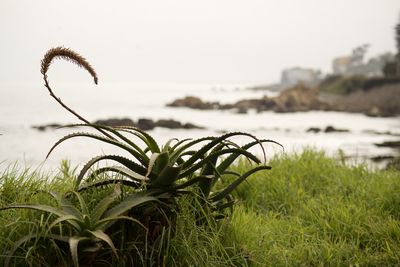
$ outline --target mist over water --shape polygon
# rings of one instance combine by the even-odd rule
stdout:
[[[265,92],[244,91],[243,85],[216,85],[132,84],[108,84],[96,86],[85,84],[60,84],[55,87],[56,94],[60,96],[64,102],[90,121],[101,119],[128,117],[136,121],[140,118],[159,119],[174,119],[184,123],[193,123],[206,129],[177,130],[157,128],[148,132],[162,144],[172,138],[196,138],[209,135],[217,135],[227,131],[244,131],[255,135],[259,138],[272,139],[284,145],[285,152],[279,147],[270,144],[266,146],[269,158],[275,153],[285,153],[298,152],[307,147],[323,149],[334,156],[340,148],[348,156],[360,161],[373,156],[393,154],[390,149],[375,147],[375,143],[397,139],[392,136],[383,134],[379,135],[370,132],[373,131],[399,133],[400,125],[399,117],[391,118],[374,118],[359,114],[314,111],[282,114],[270,112],[257,113],[253,111],[246,114],[239,114],[232,110],[221,111],[217,110],[207,111],[167,107],[165,105],[177,98],[189,95],[197,96],[205,100],[231,103],[241,99],[261,97]],[[58,123],[62,124],[79,123],[77,119],[60,107],[49,95],[44,87],[28,85],[16,85],[0,88],[0,131],[1,135],[0,158],[0,170],[17,161],[33,168],[40,166],[45,169],[56,169],[62,159],[69,159],[74,166],[84,163],[96,155],[108,153],[124,154],[122,151],[86,138],[78,138],[67,141],[55,150],[51,156],[44,162],[47,152],[58,139],[75,130],[72,129],[47,130],[43,132],[30,128],[31,126]],[[337,128],[348,129],[349,133],[306,133],[307,129],[313,127],[324,128],[329,125]],[[250,139],[240,138],[235,140],[240,143],[247,143]]]

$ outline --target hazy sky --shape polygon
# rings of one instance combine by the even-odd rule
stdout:
[[[0,0],[0,83],[17,82],[41,83],[39,69],[41,57],[51,47],[62,45],[73,49],[85,56],[97,70],[101,82],[122,82],[236,84],[261,84],[279,80],[281,69],[296,66],[319,68],[325,72],[330,71],[332,58],[350,53],[353,48],[364,43],[371,44],[369,55],[390,51],[395,53],[394,27],[399,18],[400,8],[399,0],[213,0],[153,0],[133,1],[83,0],[79,1],[63,0]],[[88,78],[86,74],[65,63],[55,63],[51,70],[57,79],[74,81]]]

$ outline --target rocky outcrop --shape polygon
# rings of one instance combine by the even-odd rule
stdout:
[[[396,156],[390,155],[392,157],[388,163],[387,166],[388,169],[395,169],[400,171],[400,155],[399,157],[400,149],[400,140],[392,140],[390,141],[385,141],[380,143],[376,143],[374,144],[378,147],[385,147],[390,148],[394,151]]]
[[[190,123],[182,123],[178,121],[171,119],[166,119],[154,120],[145,118],[141,118],[135,123],[133,120],[124,118],[125,119],[118,119],[112,118],[114,119],[103,120],[99,120],[93,123],[103,125],[116,127],[117,126],[130,126],[137,127],[143,130],[151,130],[157,127],[167,128],[172,129],[202,129],[204,128]]]
[[[181,99],[177,99],[167,105],[167,106],[174,107],[186,107],[194,109],[206,110],[213,109],[217,109],[220,105],[216,102],[205,102],[200,99],[201,98],[191,96],[187,96]]]
[[[277,97],[273,99],[275,103],[274,111],[279,112],[293,112],[315,110],[330,110],[332,106],[320,100],[319,99],[316,91],[301,85],[298,86],[294,87],[285,91]]]
[[[336,128],[332,126],[329,125],[324,128],[326,129],[322,129],[317,127],[312,127],[306,130],[306,132],[311,133],[317,133],[321,132],[328,133],[340,133],[351,132],[347,129],[342,129]]]
[[[232,104],[221,104],[217,102],[204,102],[199,98],[191,96],[176,100],[171,103],[167,104],[167,106],[176,107],[185,107],[204,110],[211,109],[218,109],[222,110],[229,109],[234,109],[239,113],[245,113],[250,109],[256,109],[258,112],[271,110],[277,112],[292,112],[314,110],[330,110],[330,105],[318,99],[318,97],[315,91],[304,86],[300,85],[285,91],[280,95],[272,98],[265,96],[258,99],[244,99]]]
[[[182,123],[178,121],[171,119],[162,119],[155,121],[151,120],[153,119],[140,118],[136,123],[132,120],[128,118],[121,118],[123,119],[115,118],[110,119],[98,120],[92,123],[94,124],[103,125],[112,127],[127,126],[132,127],[136,127],[143,130],[151,130],[157,127],[167,128],[172,129],[205,129],[202,127],[198,126],[191,123]],[[51,124],[36,126],[31,127],[40,131],[45,131],[49,129],[59,128],[64,126],[63,125],[54,123],[55,124]]]
[[[381,143],[376,143],[375,145],[379,147],[383,147],[396,148],[400,148],[400,140],[398,141],[385,141]]]
[[[204,110],[211,109],[218,109],[222,110],[229,109],[233,109],[240,113],[245,113],[250,109],[254,109],[259,112],[265,111],[286,112],[294,112],[315,110],[363,113],[369,116],[380,117],[387,117],[400,115],[400,83],[391,83],[380,86],[368,88],[368,90],[361,90],[343,95],[323,92],[318,88],[309,88],[303,85],[298,85],[284,91],[277,97],[265,97],[254,99],[246,99],[230,104],[221,104],[217,102],[203,102],[200,98],[194,97],[187,97],[178,99],[167,105],[173,107],[185,107]]]
[[[400,115],[400,83],[388,84],[366,90],[359,90],[345,95],[321,93],[318,97],[331,105],[332,110],[338,111],[362,113],[374,117],[387,117]]]
[[[37,130],[40,131],[45,131],[49,129],[53,129],[63,127],[63,125],[55,123],[51,123],[53,124],[40,125],[32,126],[32,128]]]
[[[133,120],[132,120],[128,118],[120,118],[122,119],[116,118],[109,118],[111,119],[99,120],[95,121],[94,124],[109,126],[113,127],[124,126],[136,126]]]

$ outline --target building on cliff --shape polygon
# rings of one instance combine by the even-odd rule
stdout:
[[[313,86],[317,84],[321,79],[321,72],[318,70],[310,69],[312,68],[293,67],[293,68],[284,69],[282,72],[281,77],[281,84],[283,88],[286,88],[294,86],[300,83],[301,83],[307,86]]]
[[[364,61],[364,58],[369,46],[370,45],[365,44],[358,47],[353,50],[351,55],[347,56],[338,57],[333,60],[332,65],[334,75],[340,75],[349,76],[360,75],[370,77],[376,77],[383,76],[383,68],[387,62],[394,60],[394,55],[390,53],[385,53],[372,58],[367,61]]]

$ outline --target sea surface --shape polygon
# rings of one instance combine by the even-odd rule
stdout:
[[[267,157],[271,157],[277,153],[288,153],[299,152],[305,148],[325,149],[329,154],[337,155],[339,150],[352,160],[360,162],[375,156],[391,155],[396,152],[388,148],[376,147],[376,143],[399,139],[394,134],[400,134],[400,117],[386,118],[374,118],[359,114],[315,111],[291,113],[258,112],[252,111],[246,114],[239,114],[234,111],[204,111],[185,108],[173,108],[164,106],[175,99],[189,95],[196,96],[208,101],[219,101],[223,103],[229,103],[246,98],[255,98],[274,93],[245,90],[245,85],[216,85],[138,84],[101,84],[97,86],[88,84],[65,84],[54,85],[54,91],[66,104],[90,121],[102,119],[127,117],[136,120],[140,118],[159,119],[174,119],[184,123],[193,123],[206,129],[176,130],[157,128],[148,132],[161,144],[172,138],[196,138],[211,135],[217,135],[229,131],[245,131],[262,138],[275,140],[285,147],[284,151],[278,146],[270,144],[266,145]],[[31,128],[35,125],[79,123],[78,119],[66,111],[53,100],[42,84],[34,85],[21,83],[17,84],[0,85],[0,170],[8,168],[15,163],[33,169],[56,170],[63,159],[69,160],[72,166],[82,165],[92,157],[101,154],[125,154],[117,149],[83,137],[69,140],[62,144],[46,160],[46,154],[56,141],[74,130],[69,128],[41,131]],[[329,126],[350,131],[342,133],[310,133],[306,130],[313,127],[323,128]],[[250,139],[241,137],[233,140],[239,143],[248,143]]]

